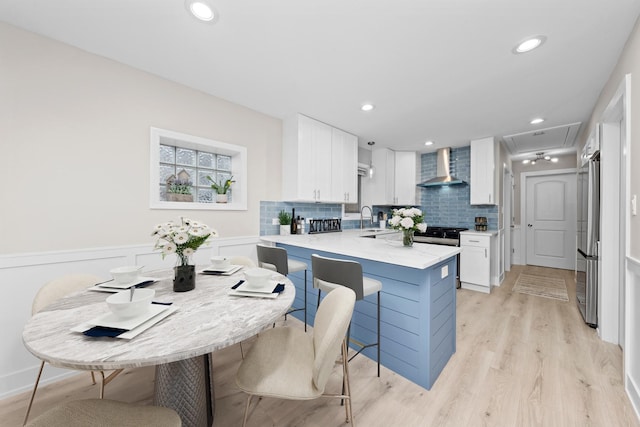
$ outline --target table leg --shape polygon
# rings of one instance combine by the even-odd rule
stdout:
[[[205,355],[179,361],[156,366],[154,398],[154,405],[172,408],[179,414],[185,427],[199,427],[212,426],[215,406],[215,399],[212,370],[212,361],[211,354]]]

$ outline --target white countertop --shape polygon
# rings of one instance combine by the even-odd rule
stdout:
[[[376,233],[376,238],[361,237],[362,234],[371,234],[371,232],[363,233],[359,230],[345,230],[341,232],[297,235],[281,235],[261,236],[262,241],[285,244],[308,249],[327,252],[419,269],[425,269],[457,254],[462,250],[458,247],[418,243],[414,243],[413,247],[403,247],[400,232],[389,232],[394,230],[383,230]]]
[[[464,230],[466,231],[461,231],[460,234],[477,235],[486,235],[493,236],[497,235],[498,231],[496,230],[479,231],[473,230]]]

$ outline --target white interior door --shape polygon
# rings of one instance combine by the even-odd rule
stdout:
[[[527,251],[526,264],[565,269],[575,269],[576,204],[576,178],[575,173],[564,173],[551,175],[531,176],[526,177],[526,243]]]

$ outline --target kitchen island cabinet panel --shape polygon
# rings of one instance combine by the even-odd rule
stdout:
[[[311,270],[311,255],[316,254],[327,257],[353,260],[361,263],[364,275],[381,281],[383,285],[381,296],[381,364],[429,390],[455,350],[455,283],[456,257],[452,256],[427,268],[414,268],[366,259],[366,250],[362,249],[363,257],[359,257],[313,249],[304,246],[314,246],[308,241],[300,246],[275,240],[276,245],[285,248],[292,259],[306,262]],[[376,341],[376,295],[370,295],[363,301],[357,301],[352,320],[351,338],[358,342],[368,343]],[[315,317],[317,292],[312,286],[312,275],[310,271],[308,285],[308,322],[312,324]],[[290,275],[298,293],[303,294],[303,275]],[[361,352],[368,357],[376,361],[377,352],[375,346]],[[302,319],[303,313],[295,312],[294,317]],[[303,242],[292,237],[293,242]]]

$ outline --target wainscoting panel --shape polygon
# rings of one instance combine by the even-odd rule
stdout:
[[[109,270],[115,267],[126,265],[144,265],[143,271],[148,271],[173,267],[176,261],[175,256],[169,256],[163,259],[160,253],[153,250],[151,244],[129,246],[86,249],[82,250],[9,255],[0,255],[0,291],[3,295],[0,312],[0,343],[0,399],[31,389],[36,377],[40,361],[26,350],[22,342],[22,329],[31,316],[31,307],[33,299],[41,286],[51,280],[65,275],[77,273],[90,274],[109,279]],[[192,260],[197,264],[207,264],[210,257],[214,255],[245,256],[257,261],[255,246],[260,241],[258,236],[212,239],[210,245],[199,248]],[[78,372],[46,366],[41,381],[45,384]]]
[[[625,388],[638,417],[640,418],[640,261],[627,256],[626,262],[627,278],[626,282],[627,288],[626,296],[625,343],[624,361],[625,363]]]

